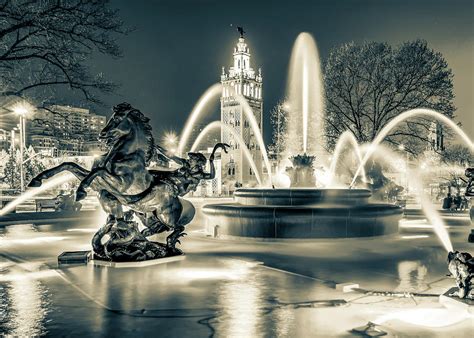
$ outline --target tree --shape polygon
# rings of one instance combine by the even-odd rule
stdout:
[[[429,48],[424,39],[405,43],[394,49],[386,43],[369,42],[358,45],[351,43],[345,44],[331,52],[325,66],[325,81],[327,118],[326,123],[328,148],[333,148],[340,134],[346,130],[351,130],[359,142],[364,143],[372,141],[384,126],[392,119],[404,111],[415,108],[431,108],[451,118],[454,112],[453,75],[442,55]],[[431,120],[423,118],[413,118],[403,123],[389,134],[385,141],[394,146],[403,144],[408,152],[416,153],[426,147]]]
[[[8,185],[10,189],[20,190],[21,186],[20,167],[20,162],[21,162],[19,150],[8,152],[8,156],[5,165],[3,169],[3,174],[2,181]],[[23,165],[24,173],[25,177],[25,185],[34,177],[38,174],[46,169],[43,163],[36,158],[31,152],[32,151],[27,151],[26,153],[29,159]]]
[[[469,166],[474,165],[474,156],[468,147],[461,144],[456,144],[452,145],[448,145],[442,155],[443,161],[447,163],[456,164],[465,167]]]
[[[286,148],[287,138],[288,112],[284,108],[285,104],[284,101],[279,101],[270,112],[270,120],[272,127],[272,142],[269,149],[276,154],[277,158],[278,158],[285,152]]]
[[[113,57],[121,57],[121,51],[115,40],[115,35],[127,32],[117,14],[117,10],[110,9],[106,0],[48,0],[41,1],[19,0],[0,0],[0,96],[26,97],[38,103],[39,107],[48,109],[48,100],[54,101],[60,94],[61,88],[65,88],[93,103],[101,103],[97,94],[112,92],[116,86],[105,79],[103,74],[92,75],[86,63],[95,53],[100,53]]]

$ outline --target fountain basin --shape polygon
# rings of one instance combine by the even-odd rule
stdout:
[[[338,238],[367,237],[393,234],[398,232],[398,223],[402,216],[402,209],[396,205],[369,203],[370,191],[363,189],[311,189],[239,189],[234,193],[235,203],[217,204],[211,204],[203,206],[203,212],[206,217],[207,229],[212,233],[217,233],[223,237],[290,238]]]

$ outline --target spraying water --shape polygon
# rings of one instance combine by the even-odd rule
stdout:
[[[222,85],[219,83],[217,83],[208,88],[204,94],[200,98],[194,107],[189,116],[186,122],[180,137],[178,148],[178,154],[180,155],[183,153],[193,129],[194,126],[197,120],[208,105],[208,104],[221,95],[222,91]]]
[[[245,98],[241,95],[235,92],[234,93],[236,100],[240,103],[243,108],[243,111],[248,121],[253,132],[260,149],[269,177],[269,183],[272,183],[271,167],[262,134],[260,131],[259,125],[250,106]]]
[[[376,136],[364,156],[354,176],[350,186],[353,186],[357,177],[364,166],[377,147],[389,133],[393,129],[400,123],[409,118],[420,116],[424,116],[431,117],[449,126],[457,134],[458,134],[468,147],[474,152],[474,144],[464,131],[452,120],[444,115],[431,109],[420,108],[418,109],[413,109],[405,112],[392,119]]]
[[[359,145],[355,137],[351,131],[348,130],[342,133],[337,142],[335,148],[331,161],[329,171],[329,176],[328,180],[330,185],[334,184],[334,179],[336,171],[336,166],[343,151],[347,146],[351,146],[355,153],[358,159],[359,165],[362,163],[362,157]],[[366,176],[364,167],[362,167],[361,173],[363,181],[366,182]]]
[[[0,211],[0,217],[3,216],[14,209],[15,207],[29,199],[34,197],[41,193],[73,179],[76,177],[69,173],[65,173],[58,176],[52,179],[48,180],[48,182],[43,184],[40,188],[33,188],[29,190],[9,203],[2,209]]]
[[[441,217],[428,196],[424,192],[422,184],[421,174],[416,170],[407,168],[407,176],[409,185],[415,188],[415,190],[419,192],[420,201],[424,215],[432,225],[435,233],[440,240],[443,246],[448,253],[454,250],[450,239],[449,234]],[[385,163],[391,166],[396,170],[397,169],[393,162],[399,161],[403,161],[403,159],[386,146],[378,145],[373,149],[372,153],[378,154]],[[374,144],[368,144],[369,150]]]
[[[291,56],[287,89],[287,94],[290,113],[288,119],[288,132],[291,136],[288,143],[287,156],[303,153],[322,154],[325,148],[324,129],[324,89],[323,85],[319,54],[315,41],[309,33],[300,33],[295,41]]]
[[[224,129],[232,135],[235,140],[239,143],[240,147],[243,151],[245,157],[249,163],[252,169],[255,174],[257,181],[260,186],[262,185],[261,177],[251,153],[250,152],[245,143],[245,142],[235,130],[235,129],[225,124],[220,121],[215,121],[208,124],[200,133],[192,145],[191,152],[193,152],[196,150],[200,143],[207,134],[216,129]],[[271,172],[268,173],[271,175]]]

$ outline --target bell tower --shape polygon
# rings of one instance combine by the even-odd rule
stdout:
[[[222,86],[221,107],[221,122],[233,129],[239,135],[251,153],[261,177],[263,177],[262,168],[262,156],[249,122],[245,117],[244,108],[236,98],[236,94],[243,96],[251,108],[259,126],[260,132],[262,132],[263,116],[263,95],[262,91],[263,79],[260,67],[257,74],[252,67],[250,50],[245,41],[243,28],[239,27],[240,36],[233,52],[233,65],[227,70],[222,66],[221,82]],[[226,185],[229,191],[233,191],[237,186],[255,186],[257,181],[249,163],[245,157],[244,152],[236,138],[225,128],[221,129],[221,140],[231,146],[228,154],[222,153],[222,175],[223,185]]]

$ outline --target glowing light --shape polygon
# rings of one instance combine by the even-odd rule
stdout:
[[[41,193],[61,184],[65,183],[73,179],[75,177],[69,173],[65,173],[54,178],[45,183],[39,188],[32,188],[21,195],[7,204],[4,208],[0,210],[0,216],[3,216],[14,209],[15,207],[29,199],[30,199]]]
[[[14,113],[18,115],[25,116],[34,111],[35,109],[31,104],[25,101],[21,101],[23,102],[18,102],[13,105],[12,108],[11,108]]]
[[[354,176],[350,186],[353,186],[357,177],[364,166],[377,147],[389,133],[393,129],[400,123],[409,118],[420,116],[424,116],[431,117],[444,123],[454,130],[454,132],[458,134],[471,151],[474,152],[474,144],[470,138],[467,135],[454,121],[442,114],[433,110],[422,108],[406,111],[391,120],[377,135],[371,143],[371,144],[364,156]]]
[[[203,129],[194,142],[191,149],[191,152],[194,152],[202,141],[205,136],[212,131],[219,128],[224,129],[231,134],[237,142],[244,153],[245,158],[246,158],[255,174],[257,181],[260,186],[262,185],[260,174],[253,159],[252,155],[246,145],[244,141],[236,131],[232,128],[225,124],[220,121],[214,121],[210,123]]]
[[[414,239],[429,238],[429,235],[405,235],[407,236],[403,236],[400,238],[405,239]]]
[[[72,229],[67,229],[67,232],[76,232],[89,233],[93,233],[97,232],[97,229],[91,229],[75,228],[70,228]]]
[[[362,163],[362,157],[359,145],[355,137],[352,132],[348,130],[342,133],[337,142],[335,148],[331,161],[329,171],[328,185],[331,186],[335,183],[334,180],[336,172],[336,168],[343,151],[347,146],[351,146],[356,154],[359,165]],[[365,170],[366,169],[362,168],[361,173],[363,181],[365,182],[367,181],[366,176]]]
[[[415,325],[429,327],[443,327],[452,325],[460,322],[466,319],[473,318],[473,315],[468,313],[467,310],[459,310],[452,308],[448,309],[444,308],[425,308],[421,309],[415,309],[395,312],[386,314],[372,321],[376,324],[380,325],[390,320],[398,320]]]
[[[182,154],[187,144],[193,128],[197,120],[201,115],[207,106],[209,102],[218,97],[222,92],[222,85],[218,83],[208,88],[204,94],[200,98],[194,107],[189,116],[186,122],[180,137],[178,148],[178,154]]]

